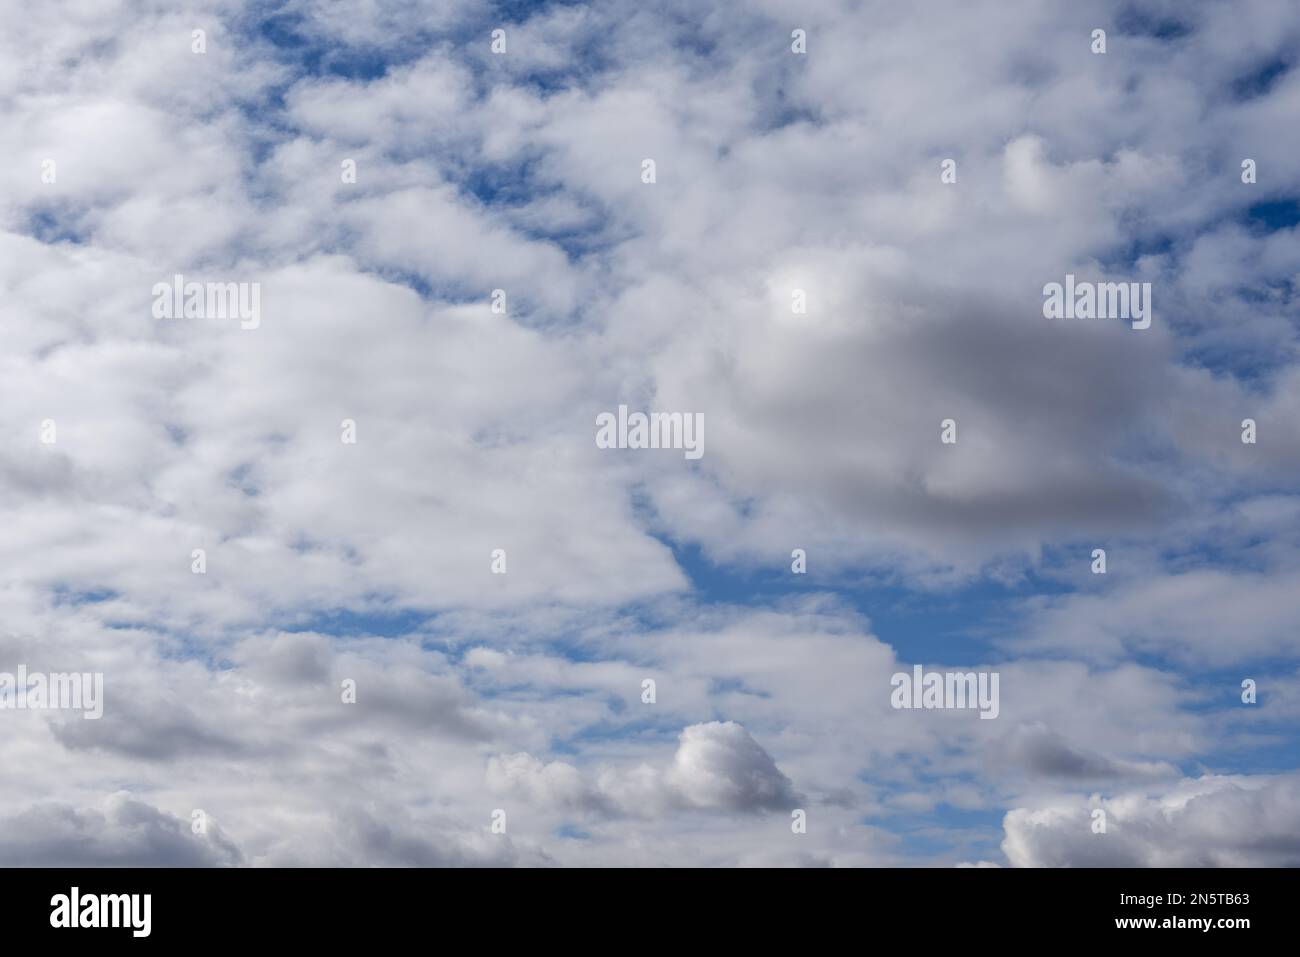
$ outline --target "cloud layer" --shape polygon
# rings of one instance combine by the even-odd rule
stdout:
[[[438,865],[1300,864],[1294,840],[1300,542],[1300,365],[1297,348],[1300,14],[1267,0],[1218,5],[950,3],[906,9],[871,3],[538,4],[510,14],[477,2],[261,5],[218,1],[8,9],[0,49],[0,271],[0,669],[104,674],[105,717],[0,708],[0,825],[0,864]],[[890,707],[890,678],[915,666],[1001,675],[1000,717]],[[1044,319],[1041,289],[1066,277],[1152,283],[1153,325]],[[596,448],[594,419],[620,406],[704,414],[705,455]],[[261,323],[153,317],[151,289],[176,277],[259,285]]]

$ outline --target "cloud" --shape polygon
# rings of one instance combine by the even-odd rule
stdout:
[[[1019,725],[999,744],[1004,760],[1037,776],[1067,781],[1087,782],[1131,778],[1169,777],[1177,774],[1176,768],[1167,762],[1133,762],[1115,759],[1074,746],[1060,734],[1040,724]]]
[[[1030,808],[1017,808],[1006,814],[1002,847],[1013,867],[1243,867],[1254,866],[1295,867],[1300,861],[1300,777],[1289,775],[1275,777],[1209,775],[1184,781],[1162,794],[1128,793],[1109,798],[1069,799]],[[1093,809],[1106,811],[1106,833],[1093,833]]]
[[[488,762],[487,781],[492,790],[563,809],[602,814],[654,815],[684,809],[739,813],[790,812],[802,799],[770,755],[736,722],[712,722],[690,725],[682,731],[670,766],[659,771],[645,765],[629,769],[603,768],[594,781],[586,781],[575,766],[561,762],[544,763],[525,753],[495,757]]]
[[[1300,569],[1275,567],[1266,572],[1202,569],[1132,578],[1102,594],[1072,594],[1032,602],[1025,647],[1041,650],[1068,648],[1079,656],[1112,659],[1134,653],[1161,653],[1189,663],[1221,666],[1269,656],[1294,657],[1297,651],[1293,637],[1300,624],[1300,612],[1293,598],[1300,586]]]
[[[554,863],[545,853],[533,848],[519,846],[506,835],[493,835],[486,831],[456,833],[445,826],[433,826],[412,820],[401,809],[392,809],[385,813],[353,806],[337,818],[329,836],[338,846],[339,859],[335,866],[457,867],[547,866]]]
[[[489,760],[486,772],[486,782],[491,790],[532,803],[583,812],[613,809],[601,791],[583,780],[581,773],[575,766],[560,761],[545,763],[525,752],[496,756]]]
[[[54,802],[39,804],[0,820],[0,865],[16,867],[202,867],[238,865],[244,861],[239,848],[214,821],[208,821],[205,834],[193,834],[190,820],[182,820],[127,794],[119,793],[109,797],[98,807],[79,808]]]
[[[782,774],[769,754],[736,722],[710,722],[683,729],[673,763],[666,776],[667,781],[691,806],[745,812],[788,810],[799,800],[789,779]]]

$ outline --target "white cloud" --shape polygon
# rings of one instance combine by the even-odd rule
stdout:
[[[666,780],[691,804],[698,807],[745,811],[788,809],[798,800],[791,783],[780,771],[773,760],[743,728],[734,722],[713,722],[685,728]]]
[[[1187,780],[1163,794],[1128,793],[1109,798],[1070,798],[1031,808],[1017,808],[1007,813],[1004,823],[1006,835],[1002,847],[1012,865],[1024,867],[1203,867],[1296,866],[1300,859],[1300,779],[1293,775],[1276,777],[1208,776]],[[1106,833],[1093,833],[1094,809],[1106,811]]]
[[[645,764],[632,768],[604,768],[588,783],[575,766],[562,762],[544,763],[525,752],[492,758],[487,766],[487,781],[492,790],[563,809],[605,814],[660,815],[685,808],[740,813],[791,811],[801,799],[772,758],[741,725],[734,722],[709,722],[689,726],[682,731],[670,766],[657,770]]]

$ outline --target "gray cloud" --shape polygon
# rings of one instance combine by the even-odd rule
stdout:
[[[1176,767],[1167,763],[1135,762],[1115,759],[1086,749],[1075,747],[1060,734],[1041,724],[1018,727],[997,745],[1004,761],[1033,775],[1068,782],[1105,782],[1128,778],[1172,777],[1177,775]]]
[[[783,811],[789,813],[802,799],[770,756],[739,723],[717,721],[689,726],[682,731],[671,764],[660,771],[644,764],[633,768],[604,768],[590,781],[575,766],[562,762],[544,763],[526,753],[498,756],[488,763],[487,782],[494,791],[570,811],[601,814],[654,815],[687,809],[749,813]]]
[[[1198,867],[1297,866],[1300,855],[1300,779],[1289,775],[1277,777],[1210,776],[1184,781],[1162,794],[1128,793],[1105,799],[1074,798],[1030,808],[1018,808],[1005,815],[1003,850],[1014,867]],[[1092,809],[1106,810],[1106,833],[1093,833]]]
[[[107,799],[101,807],[80,808],[58,803],[42,803],[0,820],[0,866],[33,867],[200,867],[237,865],[243,862],[238,846],[212,821],[208,821],[206,834],[193,835],[190,822],[173,816],[129,795],[117,794]]]

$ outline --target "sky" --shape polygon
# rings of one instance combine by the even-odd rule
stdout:
[[[0,40],[0,783],[0,866],[1300,866],[1300,8],[1267,0],[1056,4],[1029,0],[509,3],[439,0],[6,3]],[[704,451],[600,447],[597,417],[624,407],[700,418]],[[1067,278],[1148,288],[1149,329],[1120,318],[1046,318],[1044,288]],[[998,677],[996,718],[969,708],[898,708],[893,677],[917,668]],[[102,712],[19,706],[17,670],[102,675]],[[158,313],[174,277],[256,291],[257,318]]]

